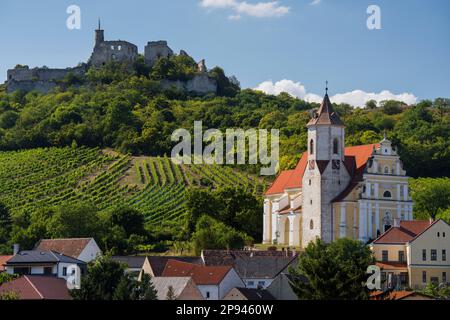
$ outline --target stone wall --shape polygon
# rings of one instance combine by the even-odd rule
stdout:
[[[147,43],[144,50],[145,61],[147,65],[153,66],[154,64],[159,58],[172,56],[174,54],[171,48],[168,46],[167,41],[152,41]]]
[[[93,66],[99,67],[111,61],[129,62],[131,63],[135,61],[138,55],[138,50],[137,46],[131,43],[124,41],[104,41],[94,47],[94,49],[89,61]]]
[[[163,89],[175,88],[178,90],[188,92],[195,92],[200,94],[215,93],[217,92],[217,84],[216,80],[211,78],[206,74],[200,74],[195,76],[191,79],[187,81],[178,81],[162,80],[161,85]]]

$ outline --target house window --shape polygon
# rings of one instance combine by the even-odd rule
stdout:
[[[437,261],[437,250],[433,249],[431,251],[431,261]]]
[[[383,250],[382,253],[382,261],[387,262],[385,261],[389,261],[388,258],[388,252],[387,250]]]
[[[31,271],[29,267],[14,267],[14,274],[23,275],[27,275],[31,273]]]
[[[206,298],[209,299],[210,297],[210,293],[208,290],[206,293]]]
[[[426,283],[427,281],[427,276],[426,271],[422,271],[422,283]]]
[[[446,272],[442,272],[442,281],[445,285],[447,282],[447,277]]]
[[[312,138],[310,141],[310,154],[313,155],[314,153],[314,142]]]
[[[53,271],[53,268],[51,267],[44,267],[44,274],[47,275],[51,275]]]
[[[446,251],[444,248],[442,251],[442,261],[446,261]]]
[[[383,197],[387,198],[391,198],[391,192],[389,191],[385,191],[383,195]]]
[[[265,281],[258,281],[258,287],[260,288],[264,288],[265,285]]]
[[[399,256],[399,262],[404,262],[405,260],[405,255],[404,251],[400,251],[398,252]]]
[[[312,230],[314,228],[314,224],[312,218],[310,221],[310,229]]]
[[[422,252],[422,260],[425,261],[426,261],[426,249],[423,249]]]
[[[337,138],[336,137],[333,141],[333,153],[335,154],[339,154],[339,143]]]
[[[67,267],[63,267],[62,274],[63,276],[67,276]]]

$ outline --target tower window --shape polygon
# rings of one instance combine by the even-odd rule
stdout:
[[[314,153],[314,142],[312,138],[310,141],[310,154],[313,155]]]
[[[390,191],[386,191],[383,193],[383,197],[387,198],[391,198],[391,192]]]
[[[310,221],[310,229],[312,230],[314,228],[314,224],[312,218]]]
[[[311,179],[309,179],[309,185],[311,185]]]
[[[339,142],[337,138],[336,137],[333,141],[333,154],[339,154]]]

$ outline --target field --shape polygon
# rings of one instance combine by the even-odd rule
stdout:
[[[262,193],[265,188],[265,182],[257,177],[226,166],[210,165],[176,165],[167,157],[134,157],[109,150],[102,150],[95,148],[67,148],[46,148],[9,152],[0,152],[0,201],[9,207],[13,213],[23,211],[31,212],[39,208],[50,206],[70,205],[82,201],[93,203],[101,210],[107,210],[113,206],[124,205],[136,208],[144,214],[148,224],[161,224],[167,221],[180,221],[185,212],[185,194],[187,186],[201,186],[215,188],[222,186],[240,186],[258,194]]]

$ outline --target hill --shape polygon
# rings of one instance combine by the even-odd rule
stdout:
[[[17,213],[24,212],[30,213],[44,207],[57,206],[70,206],[79,202],[92,203],[102,212],[116,206],[126,206],[134,208],[143,213],[148,225],[160,225],[166,222],[181,222],[185,212],[185,191],[190,186],[217,188],[221,186],[240,186],[257,194],[261,194],[265,187],[265,181],[257,177],[226,166],[210,165],[176,165],[167,157],[135,157],[110,150],[82,147],[78,148],[67,147],[63,148],[41,148],[22,151],[0,152],[0,202],[9,207],[13,216]]]

